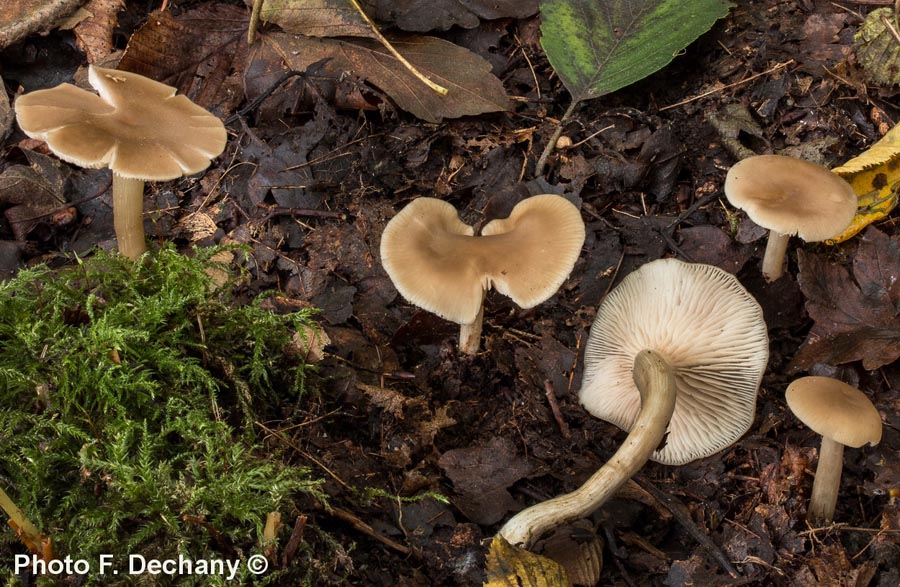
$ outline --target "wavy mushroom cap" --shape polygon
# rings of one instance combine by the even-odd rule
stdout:
[[[797,418],[813,431],[840,444],[854,448],[859,448],[865,444],[874,445],[880,442],[882,435],[882,421],[878,411],[867,396],[858,389],[839,380],[827,377],[815,376],[806,376],[793,381],[786,390],[786,400],[789,408]]]
[[[463,223],[452,205],[434,198],[419,198],[410,203],[388,223],[382,235],[381,254],[383,266],[401,295],[413,304],[459,324],[470,324],[475,321],[486,291],[493,287],[524,308],[530,308],[550,298],[570,274],[579,255],[585,236],[584,224],[577,208],[561,196],[539,195],[524,200],[515,206],[508,218],[487,223],[480,236],[474,236],[473,228]]]
[[[804,160],[778,155],[761,155],[743,159],[729,169],[724,186],[726,197],[732,205],[745,211],[756,224],[784,235],[797,235],[808,242],[817,242],[831,238],[845,230],[855,216],[858,206],[858,197],[848,182],[826,168]]]
[[[222,121],[182,95],[176,95],[176,89],[135,73],[89,66],[89,82],[98,91],[99,96],[70,84],[63,84],[54,88],[32,92],[18,98],[15,104],[16,116],[21,128],[28,136],[45,141],[50,149],[63,160],[88,168],[108,167],[121,177],[149,181],[169,180],[201,171],[224,150],[227,135]]]
[[[758,388],[768,360],[768,335],[760,306],[733,275],[711,265],[685,263],[674,259],[662,259],[646,264],[627,276],[602,302],[591,330],[585,353],[585,372],[580,394],[581,403],[590,414],[630,431],[641,407],[640,394],[633,381],[632,372],[634,357],[643,349],[653,349],[665,358],[675,373],[677,396],[664,447],[654,453],[651,459],[665,464],[680,465],[710,455],[730,445],[748,429],[753,419]]]

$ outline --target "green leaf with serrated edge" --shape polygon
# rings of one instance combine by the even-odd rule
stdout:
[[[732,4],[725,0],[545,0],[541,3],[542,25],[542,45],[552,66],[576,102],[605,95],[644,78],[669,63],[682,49],[711,28],[715,21],[727,14]]]

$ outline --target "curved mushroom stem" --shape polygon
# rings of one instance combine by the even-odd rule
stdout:
[[[460,328],[459,343],[459,347],[460,351],[468,355],[473,355],[477,354],[480,348],[480,343],[483,323],[484,295],[482,295],[482,302],[474,322],[470,324],[462,324]]]
[[[674,410],[676,394],[675,382],[673,372],[663,357],[653,350],[643,350],[634,359],[633,378],[640,392],[642,407],[631,431],[622,445],[608,462],[593,475],[577,490],[536,505],[520,512],[508,521],[499,532],[508,542],[528,548],[544,533],[554,528],[590,514],[611,497],[619,487],[629,479],[641,468],[663,439]]]
[[[770,230],[762,264],[762,273],[767,282],[773,282],[780,278],[783,272],[784,259],[790,239],[790,235],[784,234],[780,234],[773,230]]]
[[[113,172],[113,203],[114,225],[118,247],[121,254],[133,260],[138,259],[147,249],[143,224],[143,200],[144,180],[124,178]]]
[[[833,520],[842,472],[844,445],[829,438],[823,436],[819,454],[819,458],[807,515],[807,519],[815,523],[829,523]]]

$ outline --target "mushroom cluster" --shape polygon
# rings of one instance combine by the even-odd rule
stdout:
[[[145,181],[166,181],[203,171],[224,149],[228,137],[222,121],[177,92],[175,88],[134,73],[90,66],[87,79],[99,95],[66,83],[51,89],[39,90],[19,97],[15,104],[16,117],[21,128],[28,136],[45,141],[52,152],[67,162],[87,168],[109,167],[113,175],[113,203],[114,225],[120,254],[135,260],[146,251],[143,223],[143,190]]]
[[[474,229],[460,220],[457,211],[451,204],[435,198],[416,198],[388,222],[383,232],[380,249],[382,264],[400,294],[411,303],[460,325],[459,349],[468,354],[476,354],[480,346],[484,296],[492,287],[526,309],[542,303],[555,293],[570,274],[579,255],[585,238],[585,226],[578,209],[562,196],[547,194],[530,197],[518,203],[507,218],[493,220],[484,226],[480,236],[474,236]]]

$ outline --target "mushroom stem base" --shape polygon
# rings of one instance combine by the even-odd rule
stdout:
[[[473,355],[477,354],[480,348],[480,344],[483,322],[483,311],[484,307],[482,298],[482,304],[473,323],[460,325],[459,348],[462,353],[469,355]]]
[[[809,521],[815,523],[829,523],[833,520],[842,472],[844,445],[823,436],[819,454],[819,458],[807,515]]]
[[[517,514],[504,525],[499,532],[508,542],[528,548],[545,532],[590,514],[606,501],[643,466],[649,457],[658,447],[664,436],[675,407],[676,390],[673,371],[660,354],[650,350],[643,350],[635,358],[633,372],[634,381],[641,394],[642,407],[629,435],[611,459],[579,488],[572,492],[533,506]]]
[[[124,178],[113,172],[113,203],[114,225],[119,252],[126,257],[135,260],[139,258],[147,249],[143,224],[143,202],[144,180]]]
[[[784,260],[791,235],[784,234],[780,234],[773,230],[770,230],[762,264],[762,273],[767,282],[773,282],[780,278],[783,272]]]

